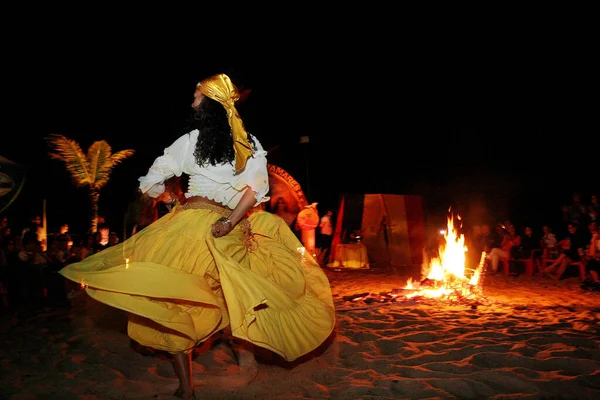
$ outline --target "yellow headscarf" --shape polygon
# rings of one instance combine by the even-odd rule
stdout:
[[[223,105],[227,112],[230,127],[231,127],[234,145],[235,159],[235,174],[243,171],[246,165],[247,160],[253,153],[253,149],[247,138],[247,133],[242,120],[235,107],[235,103],[239,98],[239,94],[237,89],[233,84],[228,76],[224,74],[218,74],[207,78],[198,83],[196,89],[206,96],[217,101]]]

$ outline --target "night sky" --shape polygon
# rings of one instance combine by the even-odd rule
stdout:
[[[309,201],[321,204],[319,209],[336,208],[341,193],[389,193],[422,195],[427,218],[440,218],[450,206],[479,223],[482,207],[494,221],[508,219],[537,224],[556,218],[560,204],[569,202],[573,190],[587,196],[600,188],[591,179],[598,174],[598,132],[579,90],[586,81],[586,70],[573,76],[574,66],[537,68],[538,61],[519,56],[517,60],[455,53],[449,50],[401,58],[372,49],[319,53],[305,45],[298,51],[265,55],[249,45],[221,60],[191,49],[202,48],[196,41],[166,42],[98,39],[81,48],[56,37],[40,38],[26,48],[10,47],[3,82],[5,124],[0,155],[27,167],[27,182],[17,201],[6,212],[10,215],[28,216],[41,213],[42,199],[46,198],[50,232],[65,220],[77,231],[87,229],[87,190],[74,188],[62,162],[49,159],[43,137],[56,132],[78,141],[85,151],[96,140],[106,140],[114,151],[133,148],[137,153],[115,168],[110,182],[100,193],[100,211],[117,232],[122,228],[123,213],[134,196],[139,176],[145,174],[154,159],[179,136],[178,130],[188,115],[196,82],[215,72],[228,72],[239,87],[253,90],[239,109],[249,131],[258,137],[269,152],[268,161],[289,171],[303,187]],[[299,144],[301,135],[310,137],[309,144]]]

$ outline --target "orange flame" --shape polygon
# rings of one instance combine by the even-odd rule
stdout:
[[[459,235],[455,227],[453,219],[451,215],[447,220],[447,230],[439,232],[444,235],[444,242],[439,245],[439,256],[423,262],[421,272],[422,278],[421,282],[416,283],[409,279],[404,289],[413,291],[405,296],[409,298],[417,296],[435,298],[455,295],[470,298],[476,293],[479,287],[481,274],[485,259],[484,253],[478,266],[474,271],[466,271],[465,265],[467,249],[463,233]],[[428,282],[426,286],[421,283]]]

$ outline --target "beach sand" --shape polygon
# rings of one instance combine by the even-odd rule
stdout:
[[[257,351],[258,367],[256,371],[240,370],[229,347],[218,339],[207,342],[195,350],[193,367],[197,398],[214,400],[245,399],[515,399],[600,399],[600,292],[583,291],[576,276],[556,282],[543,278],[524,276],[513,277],[502,275],[486,276],[482,286],[483,296],[476,300],[451,300],[400,297],[392,301],[347,300],[361,293],[380,294],[403,288],[409,277],[420,279],[418,271],[388,268],[365,270],[326,270],[334,293],[337,312],[337,326],[330,339],[314,352],[290,364],[265,351]],[[83,293],[62,306],[29,307],[2,315],[1,329],[0,399],[172,399],[178,382],[167,355],[137,346],[126,335],[126,313],[101,304]]]

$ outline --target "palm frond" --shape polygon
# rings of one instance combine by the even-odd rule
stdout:
[[[91,168],[93,180],[93,186],[98,189],[102,188],[109,180],[113,168],[120,162],[134,154],[134,150],[123,150],[111,155],[112,150],[111,146],[106,141],[102,140],[93,143],[88,150],[88,155],[87,155]]]
[[[109,179],[109,174],[105,170],[104,166],[109,158],[112,150],[110,145],[106,141],[102,140],[94,142],[88,149],[87,154],[91,169],[90,173],[93,181],[93,185],[97,188],[104,186]]]
[[[90,173],[90,167],[87,159],[84,153],[78,143],[59,134],[52,134],[46,137],[46,141],[51,148],[51,150],[48,154],[52,159],[56,159],[64,162],[68,171],[71,175],[74,184],[78,187],[87,186],[92,184]]]

